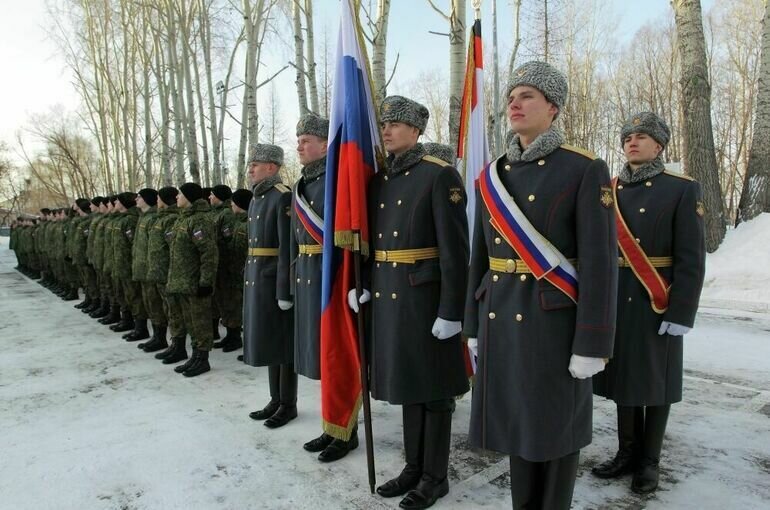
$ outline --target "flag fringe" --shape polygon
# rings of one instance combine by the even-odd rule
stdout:
[[[356,401],[350,420],[346,427],[344,427],[323,420],[322,425],[323,431],[336,439],[347,441],[351,438],[353,428],[357,425],[359,412],[362,405],[362,397],[360,394]]]
[[[352,251],[359,251],[364,257],[368,257],[370,253],[369,243],[360,240],[360,233],[352,231],[339,231],[334,233],[334,242],[335,246]]]

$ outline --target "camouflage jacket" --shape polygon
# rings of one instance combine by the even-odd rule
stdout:
[[[73,220],[69,235],[69,254],[75,264],[83,266],[88,265],[87,250],[87,244],[90,233],[90,228],[92,221],[92,217],[90,216],[80,217],[78,221]]]
[[[147,211],[143,212],[140,216],[136,226],[136,232],[133,243],[132,254],[132,264],[131,269],[133,281],[147,281],[147,272],[148,258],[147,254],[148,248],[148,236],[151,229],[157,218],[157,207],[150,207]]]
[[[243,288],[243,269],[246,262],[248,250],[248,231],[247,216],[245,212],[234,214],[231,210],[231,214],[222,216],[219,233],[219,264],[217,276],[218,287],[238,288]]]
[[[166,284],[168,275],[170,256],[170,248],[173,237],[174,226],[179,217],[179,209],[174,205],[157,211],[156,218],[152,226],[148,232],[147,247],[147,269],[146,277],[147,281]]]
[[[90,216],[89,232],[88,233],[86,245],[86,256],[89,263],[95,267],[96,267],[95,252],[95,241],[100,223],[104,220],[104,215],[100,213],[92,213]]]
[[[104,232],[104,238],[102,244],[103,248],[103,272],[106,274],[111,275],[113,271],[114,259],[114,239],[119,228],[119,224],[122,219],[123,213],[111,212],[105,221]]]
[[[174,226],[172,243],[170,249],[170,259],[167,285],[166,289],[168,293],[193,295],[197,293],[199,287],[214,287],[218,262],[218,249],[216,241],[216,233],[208,202],[204,199],[198,199],[191,206],[181,211],[180,217]]]
[[[121,218],[116,224],[113,233],[113,276],[123,280],[128,280],[132,279],[132,248],[136,234],[140,211],[137,207],[133,207],[120,214]]]

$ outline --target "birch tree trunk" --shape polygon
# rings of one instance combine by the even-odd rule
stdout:
[[[184,120],[184,108],[180,93],[181,84],[177,87],[177,71],[175,67],[176,39],[175,21],[171,5],[167,5],[169,10],[166,17],[168,38],[167,47],[167,59],[166,66],[168,70],[169,80],[169,92],[172,96],[173,104],[174,134],[174,173],[177,186],[186,182],[184,167],[184,140],[183,136],[184,128],[183,124]]]
[[[191,68],[190,45],[190,39],[191,15],[189,15],[185,7],[185,1],[179,2],[180,8],[179,13],[182,54],[182,62],[176,62],[176,67],[183,73],[187,112],[186,119],[186,132],[185,141],[187,150],[188,164],[191,176],[193,182],[201,184],[195,114],[195,104],[194,100]]]
[[[723,204],[715,152],[711,115],[711,86],[709,81],[700,0],[673,0],[672,5],[674,10],[678,36],[677,44],[681,57],[681,69],[680,84],[682,91],[682,109],[685,113],[685,122],[683,127],[684,143],[684,165],[686,172],[699,181],[703,189],[705,210],[705,235],[707,252],[712,252],[717,249],[725,234],[725,224]]]
[[[307,27],[307,67],[308,89],[310,97],[310,108],[315,114],[320,114],[319,99],[316,72],[316,64],[314,42],[313,13],[313,7],[312,0],[305,0],[305,15]]]
[[[297,93],[300,116],[304,115],[309,112],[307,93],[304,50],[304,40],[302,32],[300,0],[292,0],[292,16],[295,46],[295,59],[294,66],[296,70],[296,78],[295,82],[297,89]]]
[[[373,50],[371,63],[372,69],[372,78],[374,89],[374,95],[375,105],[378,109],[386,95],[387,97],[386,66],[387,33],[390,4],[390,0],[378,0],[377,7],[377,17],[374,24],[373,36],[371,41]]]
[[[737,222],[748,221],[763,212],[770,212],[770,3],[766,2],[763,23],[760,64],[756,108],[749,159],[738,209]]]
[[[206,85],[208,100],[208,105],[210,128],[209,126],[212,144],[213,166],[212,172],[215,180],[219,183],[224,183],[224,177],[221,171],[220,151],[221,145],[219,134],[216,112],[216,97],[214,93],[212,73],[211,52],[211,46],[210,17],[209,10],[210,4],[205,0],[201,0],[200,13],[200,36],[202,49],[204,60],[204,71],[206,78]],[[204,166],[207,167],[207,152],[204,152]],[[201,103],[201,112],[204,106]],[[208,169],[204,170],[208,175]],[[235,46],[239,44],[236,41]]]
[[[466,22],[466,5],[465,0],[452,0],[452,5],[450,13],[450,47],[449,51],[450,59],[450,95],[449,134],[452,147],[456,152],[460,127],[460,115],[462,103],[462,96],[466,63],[466,40],[465,36]]]

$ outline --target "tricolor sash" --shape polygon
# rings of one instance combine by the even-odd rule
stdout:
[[[578,274],[574,266],[543,236],[537,231],[517,205],[502,183],[497,172],[497,159],[485,168],[479,178],[479,188],[482,199],[491,217],[490,222],[495,230],[500,234],[526,264],[537,279],[545,279],[568,296],[573,302],[577,303],[578,293]]]
[[[664,313],[668,307],[670,285],[658,272],[631,232],[620,212],[617,195],[617,185],[618,181],[617,177],[612,180],[612,185],[618,241],[618,245],[629,266],[639,281],[645,288],[650,298],[652,309],[659,314]]]
[[[295,190],[294,197],[294,205],[297,216],[307,232],[319,245],[323,246],[323,226],[323,220],[312,208],[303,197],[298,184]]]

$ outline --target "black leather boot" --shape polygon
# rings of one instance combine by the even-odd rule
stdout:
[[[165,364],[172,364],[184,360],[188,358],[188,356],[185,344],[186,340],[186,337],[179,337],[175,338],[172,338],[171,352],[167,356],[163,358],[162,363]]]
[[[293,369],[293,364],[280,365],[280,405],[276,412],[263,423],[267,428],[278,428],[283,426],[297,417],[297,390],[298,378]]]
[[[334,440],[334,438],[326,433],[322,433],[320,436],[303,444],[303,449],[310,452],[321,452],[325,450]]]
[[[65,301],[73,301],[79,299],[79,294],[77,288],[74,288],[71,287],[67,288],[61,298]]]
[[[122,337],[127,341],[130,342],[146,339],[150,337],[150,335],[147,326],[147,319],[138,319],[134,321],[134,329]]]
[[[423,473],[415,488],[409,491],[399,504],[401,508],[411,510],[430,508],[437,500],[448,493],[448,481],[447,476],[451,438],[451,425],[454,403],[451,399],[426,403],[425,418]]]
[[[84,300],[74,306],[74,308],[82,310],[83,309],[89,306],[90,306],[92,299],[86,295],[84,298]]]
[[[243,345],[240,328],[227,328],[227,334],[221,342],[221,345],[223,352],[231,352],[240,349]]]
[[[117,323],[110,326],[111,330],[118,333],[132,330],[134,327],[134,321],[132,315],[130,311],[126,311],[126,312],[122,314],[122,319]]]
[[[199,355],[199,351],[195,348],[193,348],[192,356],[188,360],[188,361],[181,365],[175,367],[174,370],[177,373],[181,373],[193,366],[193,365],[197,360]]]
[[[176,345],[177,342],[180,341],[179,337],[172,337],[170,345],[163,351],[155,355],[155,358],[162,360],[173,354],[172,353],[178,348]],[[184,338],[180,340],[184,343]]]
[[[403,437],[406,465],[397,477],[388,481],[377,488],[377,492],[380,496],[389,498],[403,495],[416,487],[422,475],[422,469],[424,453],[424,445],[425,407],[422,403],[402,406],[403,426]]]
[[[660,455],[670,408],[670,404],[663,406],[649,406],[645,408],[644,440],[642,451],[642,457],[638,468],[634,473],[632,481],[632,490],[639,494],[649,494],[658,488]]]
[[[344,441],[336,438],[318,455],[318,460],[322,462],[332,462],[343,458],[351,451],[357,448],[359,444],[357,433],[357,424],[354,428],[348,441]]]
[[[194,377],[202,374],[206,372],[210,371],[210,367],[208,359],[209,357],[209,351],[200,350],[196,349],[197,355],[196,361],[186,370],[182,373],[186,377]]]
[[[619,448],[614,458],[594,467],[591,472],[598,478],[607,479],[619,477],[634,471],[638,466],[644,427],[644,409],[641,407],[617,406],[618,438]]]
[[[89,313],[89,316],[96,319],[100,319],[108,315],[110,311],[110,305],[108,299],[101,299],[100,302],[99,307]]]
[[[81,309],[83,313],[89,314],[97,310],[101,307],[101,302],[99,298],[93,298],[88,306]]]
[[[116,304],[111,304],[108,315],[107,315],[98,321],[99,323],[107,325],[116,324],[120,322],[121,318],[120,307]]]
[[[270,402],[261,410],[251,412],[249,415],[250,418],[256,420],[265,420],[271,417],[277,411],[280,404],[280,379],[281,365],[270,365],[268,368],[268,377],[270,397],[271,397]]]
[[[138,344],[138,347],[144,351],[149,353],[164,349],[168,347],[168,343],[166,339],[166,334],[167,326],[159,326],[152,323],[153,334],[149,342]]]

